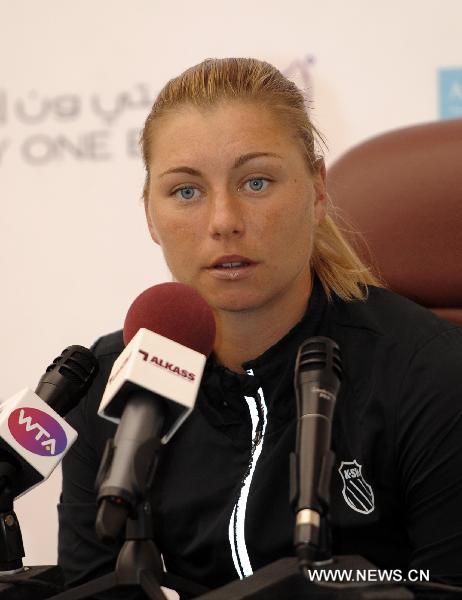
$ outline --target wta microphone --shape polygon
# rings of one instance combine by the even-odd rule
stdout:
[[[178,283],[164,283],[148,289],[135,299],[127,314],[124,327],[124,339],[126,347],[114,364],[98,411],[99,415],[119,425],[114,439],[108,440],[96,482],[99,507],[96,524],[96,532],[103,541],[111,542],[117,538],[128,517],[134,518],[138,506],[151,487],[156,465],[158,447],[169,440],[193,409],[207,357],[212,349],[215,336],[215,321],[210,307],[193,287]]]
[[[62,418],[75,406],[86,393],[96,374],[98,364],[92,353],[82,346],[70,346],[49,366],[40,380],[35,393],[27,387],[0,405],[0,494],[7,485],[12,497],[18,497],[48,477],[61,460],[78,435]]]
[[[4,582],[4,576],[22,571],[24,551],[20,526],[13,508],[13,500],[45,480],[59,463],[78,435],[61,417],[66,415],[79,401],[85,395],[97,372],[97,363],[92,353],[82,346],[72,346],[65,349],[61,355],[53,361],[40,380],[35,393],[26,388],[5,402],[0,407],[0,573]]]
[[[333,414],[342,376],[340,353],[338,345],[327,337],[313,337],[305,341],[299,348],[295,369],[295,388],[298,416],[298,424],[296,446],[296,453],[291,455],[291,501],[295,510],[296,520],[294,538],[294,543],[301,567],[305,567],[314,561],[325,558],[320,538],[321,522],[327,511],[330,479],[334,458],[331,447],[331,431]]]

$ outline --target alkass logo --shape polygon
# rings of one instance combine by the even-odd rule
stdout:
[[[168,361],[158,357],[154,355],[151,357],[149,357],[149,353],[140,349],[139,352],[142,355],[145,362],[149,362],[157,366],[168,370],[190,381],[195,381],[195,374],[188,371],[179,367]]]
[[[19,444],[32,453],[44,456],[53,456],[58,455],[64,451],[67,445],[67,438],[64,430],[58,422],[51,416],[47,413],[35,408],[29,407],[22,407],[13,411],[8,418],[8,426],[12,435]]]

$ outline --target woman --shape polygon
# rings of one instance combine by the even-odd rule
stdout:
[[[462,495],[461,330],[382,287],[346,243],[329,214],[324,164],[317,152],[317,132],[309,120],[300,91],[270,64],[251,59],[206,60],[169,82],[160,93],[145,124],[141,142],[147,173],[143,196],[152,240],[160,245],[175,280],[194,286],[212,307],[217,323],[216,343],[205,372],[195,410],[162,453],[152,502],[156,513],[156,539],[168,570],[212,588],[248,574],[276,559],[292,554],[293,515],[289,502],[289,456],[295,441],[294,362],[299,345],[310,336],[323,334],[335,340],[342,350],[345,375],[335,412],[332,437],[337,460],[332,473],[331,496],[332,553],[362,555],[380,568],[429,569],[431,578],[462,583],[462,520],[459,501]],[[94,481],[107,437],[114,435],[114,426],[95,416],[113,362],[124,346],[119,332],[100,339],[94,347],[101,369],[99,378],[71,419],[80,437],[63,462],[63,491],[60,509],[60,562],[71,585],[112,569],[118,548],[106,548],[94,537],[95,500]]]

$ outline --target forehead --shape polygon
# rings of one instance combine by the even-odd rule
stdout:
[[[173,160],[182,160],[227,154],[231,155],[248,152],[300,153],[300,147],[295,138],[294,133],[281,118],[264,105],[251,102],[231,101],[233,102],[223,102],[211,107],[203,108],[187,105],[166,114],[152,124],[150,154],[151,167],[156,170],[161,169]]]

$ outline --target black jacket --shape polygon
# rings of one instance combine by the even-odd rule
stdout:
[[[238,375],[215,363],[213,357],[208,359],[195,410],[162,451],[152,498],[156,518],[155,537],[169,571],[214,588],[291,553],[294,521],[289,501],[289,455],[295,443],[296,417],[293,383],[295,357],[300,344],[311,335],[332,337],[342,349],[344,376],[335,411],[332,436],[336,460],[331,483],[331,519],[334,554],[361,554],[380,568],[429,569],[431,578],[462,584],[462,330],[390,291],[370,286],[368,300],[344,302],[335,296],[329,303],[317,280],[304,318],[286,336],[257,359],[243,365],[253,375]],[[95,414],[113,363],[123,348],[121,331],[99,339],[93,348],[100,365],[100,374],[86,398],[68,419],[80,436],[63,461],[63,491],[60,505],[59,560],[71,585],[90,579],[113,568],[118,547],[103,547],[94,534],[95,504],[94,482],[107,437],[114,436],[115,426]]]

